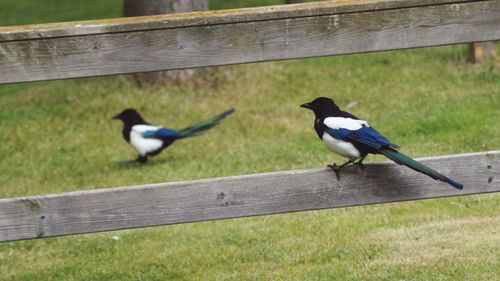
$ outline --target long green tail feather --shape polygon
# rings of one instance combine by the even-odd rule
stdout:
[[[422,173],[427,175],[436,180],[439,180],[447,183],[458,189],[462,189],[463,185],[459,183],[454,181],[447,177],[428,167],[405,155],[393,149],[389,148],[383,148],[380,152],[384,155],[395,162],[401,165],[401,164],[406,166],[414,170]]]
[[[182,138],[185,138],[199,135],[201,134],[205,131],[215,126],[220,121],[235,111],[234,109],[230,109],[216,116],[188,127],[181,130],[178,132],[180,133]]]

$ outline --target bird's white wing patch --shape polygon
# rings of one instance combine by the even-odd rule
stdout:
[[[351,130],[357,130],[363,127],[364,126],[369,127],[367,121],[354,119],[350,118],[340,117],[329,117],[324,119],[324,124],[330,128],[335,129],[339,129],[341,128]]]
[[[136,125],[132,127],[130,135],[130,142],[133,147],[138,150],[141,155],[144,156],[151,152],[155,151],[160,148],[163,144],[162,140],[151,138],[144,138],[142,134],[146,131],[158,130],[160,127],[148,125]]]
[[[157,126],[147,125],[135,125],[132,127],[132,131],[134,131],[138,133],[144,133],[146,131],[155,131],[161,128],[162,127]]]
[[[323,133],[322,139],[326,146],[334,152],[342,156],[351,160],[353,160],[359,158],[361,154],[358,149],[356,149],[352,143],[345,141],[340,140],[333,137],[331,135],[326,132]]]

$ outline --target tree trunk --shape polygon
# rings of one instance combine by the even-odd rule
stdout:
[[[123,10],[126,17],[152,15],[172,13],[176,13],[194,11],[208,10],[208,0],[124,0]],[[167,78],[174,79],[189,79],[194,75],[195,71],[194,69],[162,71],[143,73],[138,73],[133,75],[136,80],[139,84],[155,84]]]
[[[208,0],[124,0],[124,16],[128,17],[133,16],[140,16],[173,13],[208,10]]]

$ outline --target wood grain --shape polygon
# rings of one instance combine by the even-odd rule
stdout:
[[[239,16],[230,13],[226,21],[221,20],[222,16],[211,16],[210,12],[180,16],[184,21],[166,20],[168,27],[149,25],[143,25],[144,30],[127,29],[123,23],[96,27],[89,34],[76,32],[75,28],[62,31],[41,32],[39,38],[31,37],[37,30],[27,26],[25,33],[0,32],[4,41],[0,43],[0,83],[8,83],[153,71],[191,68],[253,62],[369,52],[471,42],[490,41],[500,39],[500,0],[467,2],[456,1],[404,1],[363,1],[357,5],[350,1],[348,5],[315,3],[309,4],[284,5],[274,17],[269,15],[265,8]],[[429,4],[416,7],[417,2]]]
[[[201,26],[261,21],[265,21],[303,17],[321,16],[357,12],[414,7],[455,3],[472,2],[472,0],[344,0],[342,1],[328,1],[316,2],[293,5],[281,5],[238,9],[218,10],[160,15],[148,16],[106,19],[29,25],[0,27],[0,42],[7,41],[59,37],[137,31],[178,27]]]
[[[327,168],[289,171],[212,179],[158,184],[57,194],[0,200],[0,241],[8,241],[103,231],[161,225],[260,215],[331,208],[402,201],[493,192],[500,192],[500,150],[469,154],[453,155],[420,159],[421,162],[464,184],[464,190],[458,190],[444,183],[435,181],[406,167],[387,162],[371,164],[367,164],[363,171],[356,167],[349,167],[341,173],[341,179],[337,180],[334,174]]]

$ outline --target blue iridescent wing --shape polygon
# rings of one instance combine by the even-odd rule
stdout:
[[[179,132],[172,129],[166,128],[161,128],[157,130],[149,130],[142,133],[143,137],[146,138],[152,138],[171,137],[181,137],[181,135]]]
[[[327,127],[325,131],[333,137],[337,139],[355,141],[366,145],[371,147],[375,149],[379,149],[382,147],[388,147],[386,146],[397,148],[397,145],[393,144],[377,131],[371,127],[365,126],[357,130],[350,130],[343,128],[335,129]]]

